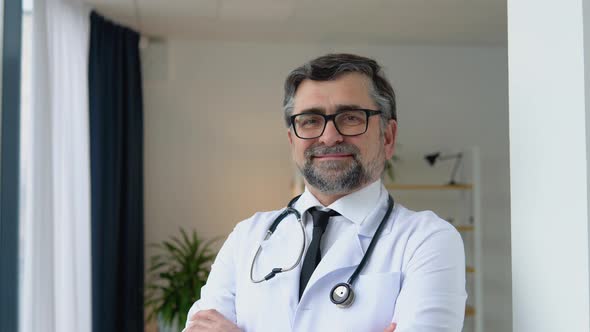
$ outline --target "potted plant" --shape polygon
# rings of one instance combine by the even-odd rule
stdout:
[[[194,229],[190,235],[180,227],[180,237],[174,235],[168,240],[150,245],[158,250],[150,259],[147,275],[145,304],[148,310],[148,321],[157,316],[159,332],[171,331],[178,332],[186,321],[188,312],[193,303],[200,298],[201,288],[205,283],[209,274],[211,265],[216,255],[211,246],[217,238],[208,241],[204,241],[198,237]]]

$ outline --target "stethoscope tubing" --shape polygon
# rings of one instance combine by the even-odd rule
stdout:
[[[253,283],[260,283],[272,279],[276,274],[290,271],[297,267],[302,259],[306,244],[307,240],[306,237],[305,228],[300,214],[297,210],[292,207],[292,205],[296,199],[300,197],[298,195],[290,202],[288,206],[275,220],[271,225],[267,231],[265,236],[262,242],[267,241],[274,232],[279,223],[290,214],[294,214],[297,219],[301,229],[303,238],[302,245],[298,257],[296,261],[292,266],[284,268],[273,268],[266,276],[261,279],[254,279],[254,268],[255,262],[259,255],[262,249],[262,243],[260,243],[254,256],[252,262],[250,269],[250,278]]]
[[[276,229],[279,223],[290,214],[294,214],[296,217],[301,229],[303,237],[302,246],[296,262],[292,265],[286,268],[274,268],[263,279],[255,279],[253,275],[254,265],[262,249],[262,241],[259,245],[251,263],[250,272],[250,278],[253,283],[260,283],[272,279],[277,274],[293,270],[300,262],[303,256],[305,250],[305,246],[307,241],[305,231],[305,227],[303,224],[301,215],[297,210],[293,208],[294,203],[299,199],[300,195],[293,198],[288,204],[287,208],[277,216],[267,231],[265,236],[263,242],[269,239]],[[367,263],[373,251],[378,239],[381,234],[383,229],[393,210],[395,202],[390,194],[388,197],[388,207],[386,212],[374,234],[374,235],[361,261],[345,284],[351,287]]]
[[[351,286],[357,278],[360,273],[363,269],[368,261],[368,259],[371,255],[377,242],[378,238],[381,234],[383,229],[393,210],[394,203],[393,199],[390,194],[388,197],[388,208],[383,218],[375,232],[373,237],[370,242],[366,252],[361,261],[350,277],[346,283]]]

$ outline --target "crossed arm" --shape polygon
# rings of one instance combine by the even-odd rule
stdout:
[[[243,332],[235,324],[227,319],[213,308],[212,309],[199,311],[190,317],[187,326],[183,331],[186,332]],[[395,322],[386,327],[384,332],[394,332],[396,327]]]

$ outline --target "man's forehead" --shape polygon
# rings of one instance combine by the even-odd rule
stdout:
[[[371,81],[367,76],[359,73],[348,73],[340,76],[333,80],[327,81],[316,81],[307,79],[301,82],[294,96],[294,103],[295,109],[320,108],[325,108],[338,105],[358,105],[364,107],[371,107],[374,103],[370,96]]]
[[[364,74],[356,72],[350,72],[341,74],[331,80],[319,80],[305,79],[298,85],[297,91],[304,87],[311,86],[318,86],[316,85],[327,86],[329,85],[334,86],[353,86],[359,88],[363,88],[367,89],[371,86],[371,82],[369,77]]]

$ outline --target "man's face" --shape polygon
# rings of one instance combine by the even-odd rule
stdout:
[[[379,115],[369,117],[367,130],[364,134],[357,136],[343,136],[336,129],[332,121],[328,122],[322,136],[312,139],[302,139],[296,136],[291,127],[288,131],[288,135],[294,160],[297,166],[302,173],[308,185],[327,195],[343,195],[359,189],[379,178],[383,170],[385,160],[392,158],[396,126],[395,121],[391,120],[382,133]],[[334,114],[340,111],[352,108],[378,110],[377,106],[369,95],[371,83],[368,77],[358,73],[349,73],[331,81],[320,81],[304,80],[299,86],[295,95],[293,115],[308,112],[317,112],[327,115]]]

